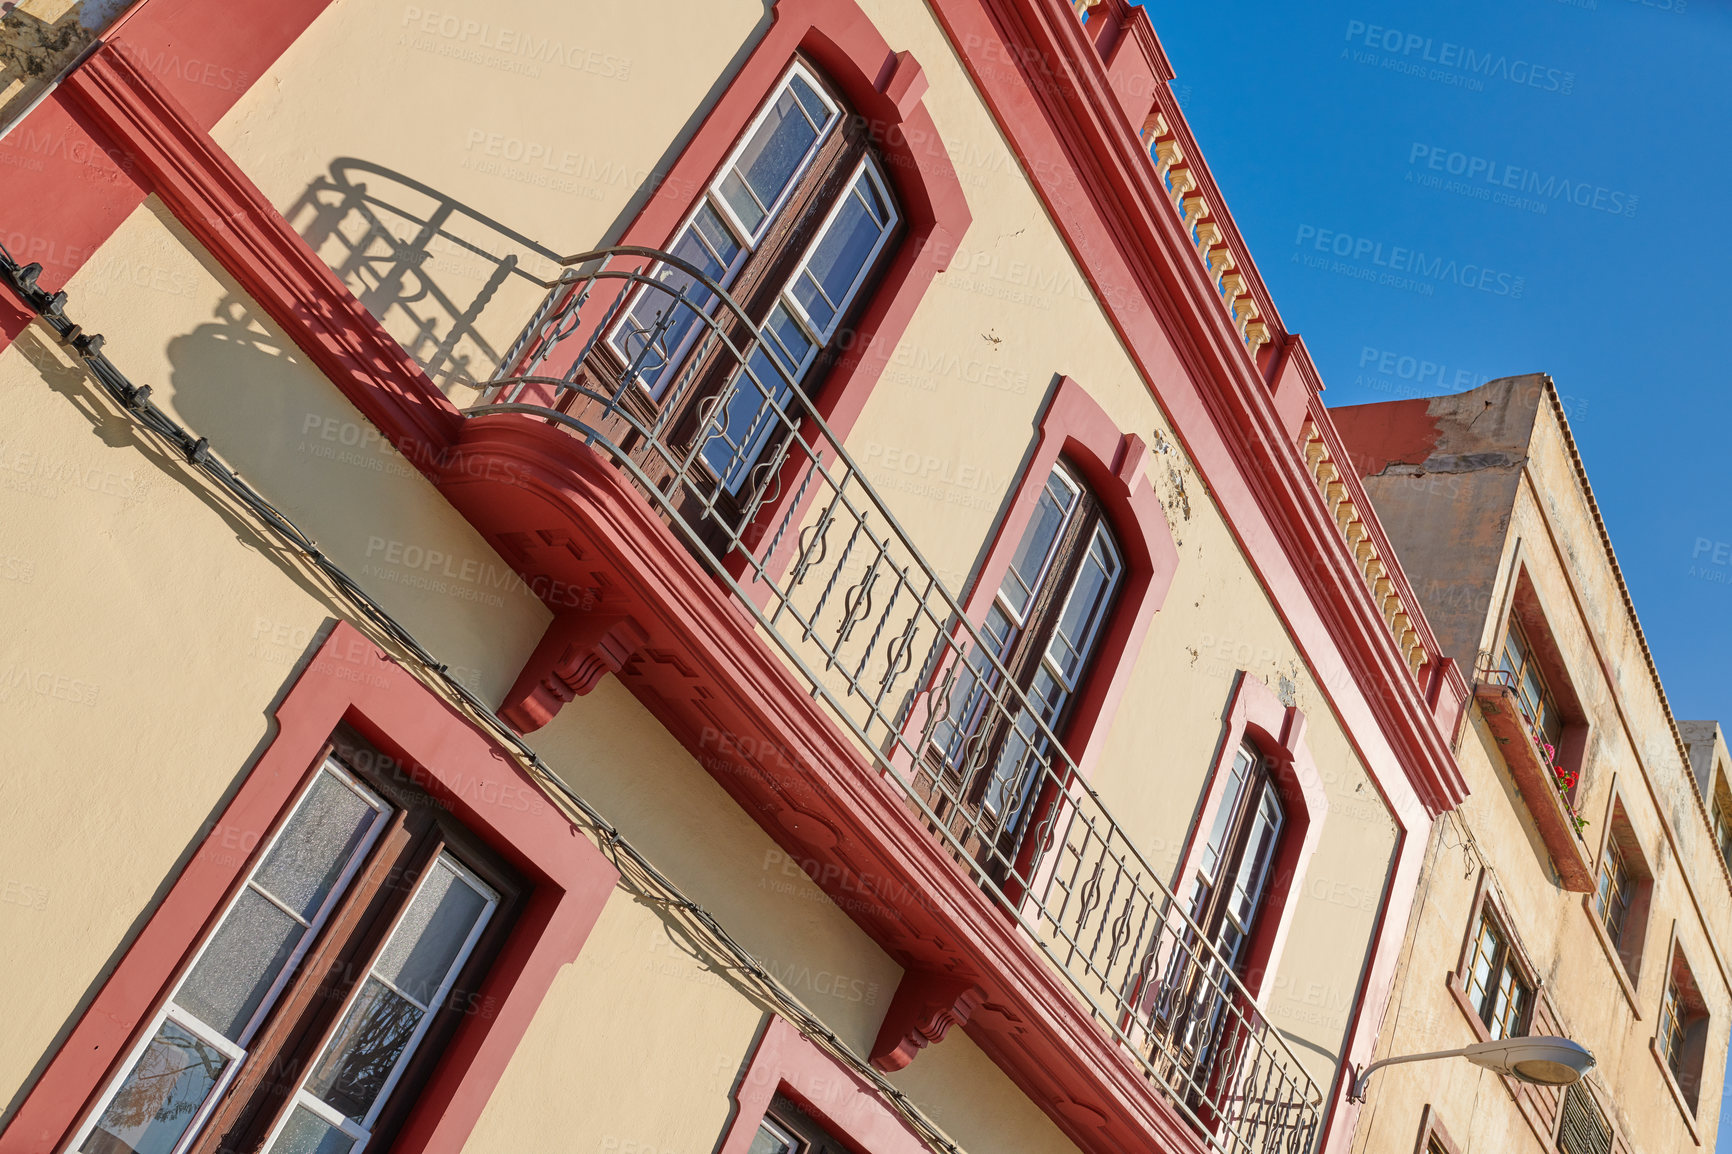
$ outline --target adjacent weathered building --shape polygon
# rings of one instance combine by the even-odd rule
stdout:
[[[1441,818],[1476,789],[1502,815],[1462,611],[1417,593],[1333,417],[1302,341],[1286,331],[1166,84],[1172,75],[1146,14],[1117,0],[717,0],[644,8],[506,0],[462,9],[316,0],[247,7],[183,0],[115,6],[26,0],[3,18],[32,79],[9,84],[0,159],[1,570],[8,626],[1,638],[0,978],[15,994],[0,1052],[0,1151],[719,1150],[1348,1151],[1392,1119],[1346,1100],[1353,1068],[1405,1041],[1414,944],[1432,932]],[[1663,698],[1631,696],[1637,724],[1595,723],[1591,749],[1633,747],[1617,779],[1662,910],[1675,908],[1668,854],[1698,853],[1700,807],[1661,816],[1637,781],[1664,781]],[[1674,945],[1652,915],[1648,957],[1685,957],[1710,1015],[1702,1068],[1724,1062],[1724,996],[1712,943],[1727,899],[1718,873]],[[1573,915],[1507,813],[1524,936]],[[33,55],[24,20],[101,37]],[[1580,804],[1604,806],[1612,777],[1590,766]],[[1634,998],[1654,1000],[1661,964],[1646,961]],[[1616,692],[1659,694],[1627,663]],[[1711,1132],[1718,1081],[1691,1108]],[[1632,1043],[1602,1068],[1638,1067]]]
[[[1562,407],[1551,379],[1538,374],[1500,379],[1463,394],[1334,410],[1348,453],[1446,651],[1473,674],[1473,701],[1457,752],[1470,796],[1433,830],[1427,876],[1378,1048],[1389,1055],[1443,1049],[1519,1032],[1562,1034],[1588,1046],[1598,1061],[1584,1081],[1565,1093],[1530,1086],[1460,1063],[1401,1066],[1374,1074],[1357,1149],[1468,1150],[1684,1150],[1714,1146],[1732,1006],[1725,951],[1732,932],[1732,892],[1713,804],[1727,758],[1716,724],[1674,721]]]

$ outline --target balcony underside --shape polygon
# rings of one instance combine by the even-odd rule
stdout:
[[[1516,691],[1509,686],[1481,681],[1474,689],[1482,714],[1536,824],[1539,833],[1565,890],[1586,893],[1594,891],[1595,881],[1589,853],[1554,782],[1554,776],[1519,707]]]
[[[951,860],[869,759],[816,704],[809,690],[763,641],[750,617],[694,561],[620,472],[559,428],[526,416],[508,413],[469,421],[442,477],[441,489],[560,616],[526,676],[537,678],[583,666],[576,692],[616,665],[620,680],[850,916],[908,971],[965,979],[985,993],[966,1026],[971,1037],[1083,1150],[1148,1150],[1149,1135],[1162,1137],[1161,1150],[1202,1149],[1197,1136],[1101,1028],[1055,970]]]

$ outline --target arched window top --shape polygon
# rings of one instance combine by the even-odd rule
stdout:
[[[896,52],[854,0],[777,0],[772,22],[647,203],[619,239],[623,244],[665,249],[674,241],[693,206],[695,193],[725,171],[724,162],[752,136],[750,130],[797,68],[811,78],[813,91],[839,113],[825,140],[851,130],[864,138],[873,157],[871,191],[881,194],[897,214],[901,240],[883,248],[869,283],[857,284],[850,353],[830,367],[816,405],[836,434],[846,436],[932,278],[949,263],[972,218],[955,167],[922,100],[928,85],[920,65],[908,51]],[[838,259],[858,250],[837,244]]]
[[[1191,837],[1176,875],[1178,893],[1189,900],[1192,916],[1237,971],[1254,997],[1260,995],[1277,963],[1296,908],[1308,862],[1317,848],[1328,809],[1327,795],[1305,739],[1307,724],[1303,710],[1283,702],[1264,682],[1243,670],[1238,676],[1226,714],[1220,755],[1205,785]]]
[[[1067,687],[1074,698],[1065,727],[1066,750],[1086,775],[1102,747],[1107,726],[1154,613],[1170,585],[1179,560],[1165,516],[1143,470],[1148,451],[1140,437],[1121,431],[1095,400],[1073,378],[1061,377],[1041,418],[1038,441],[965,602],[967,615],[975,622],[988,622],[994,605],[1015,607],[1019,582],[1026,586],[1032,566],[1024,555],[1035,555],[1046,531],[1041,525],[1057,516],[1051,507],[1064,499],[1053,488],[1055,476],[1087,499],[1092,526],[1099,529],[1098,558],[1091,572],[1111,586],[1099,597],[1075,601],[1062,616],[1080,627],[1066,636],[1085,638],[1093,670],[1082,669],[1079,661]]]

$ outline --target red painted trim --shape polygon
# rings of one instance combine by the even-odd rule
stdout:
[[[79,109],[64,84],[0,141],[7,162],[0,168],[0,238],[20,261],[44,264],[43,285],[60,287],[143,201],[149,189],[126,150]],[[104,39],[183,109],[190,125],[201,131],[215,124],[330,3],[330,0],[277,0],[268,4],[238,6],[218,0],[146,0],[112,28]],[[15,327],[0,319],[0,349],[16,335]]]
[[[137,172],[202,244],[291,337],[308,358],[418,467],[431,476],[462,419],[457,410],[423,375],[403,347],[383,329],[183,107],[151,80],[120,47],[103,47],[62,85],[62,91],[134,160]]]
[[[1398,824],[1398,846],[1342,1061],[1368,1061],[1387,1000],[1422,864],[1430,815],[1459,801],[1466,789],[1447,741],[1394,644],[1353,558],[1288,436],[1267,383],[1248,357],[1155,174],[1135,126],[1125,122],[1098,54],[1067,6],[1036,0],[930,0],[933,9],[1067,244],[1089,275],[1109,321],[1162,407],[1240,546]],[[1325,1127],[1324,1148],[1332,1154],[1348,1149],[1357,1112],[1337,1091]],[[1178,111],[1163,88],[1159,102],[1198,167],[1201,163]],[[1285,342],[1273,306],[1257,295],[1265,319]],[[1223,206],[1211,202],[1211,214],[1235,233]],[[1249,256],[1233,246],[1240,269],[1252,269]]]
[[[464,1017],[393,1148],[403,1151],[460,1151],[559,969],[576,956],[617,882],[617,871],[552,805],[506,753],[347,623],[339,623],[272,713],[279,731],[109,977],[0,1137],[0,1154],[40,1154],[66,1140],[141,1026],[150,1019],[184,963],[247,870],[252,855],[302,785],[337,723],[347,721],[403,765],[417,767],[416,781],[534,885],[532,895],[479,993],[481,1003],[498,1009]]]
[[[1124,556],[1125,576],[1110,622],[1099,640],[1094,660],[1064,736],[1066,748],[1086,779],[1092,772],[1153,616],[1164,601],[1178,567],[1178,553],[1158,498],[1142,471],[1148,452],[1138,435],[1122,432],[1095,399],[1069,376],[1060,379],[1042,417],[1037,443],[964,602],[967,619],[979,624],[985,617],[1050,475],[1061,456],[1075,467],[1100,502]]]
[[[746,1154],[776,1094],[783,1094],[797,1102],[833,1136],[860,1154],[930,1154],[929,1148],[865,1080],[830,1057],[783,1018],[771,1016],[750,1062],[733,1091],[735,1107],[717,1154]]]
[[[666,248],[690,208],[797,53],[804,53],[821,69],[854,112],[868,121],[872,138],[907,225],[896,256],[856,329],[857,340],[830,372],[815,403],[826,422],[844,440],[933,278],[948,265],[971,221],[971,213],[953,164],[921,97],[927,83],[912,55],[895,52],[855,0],[779,0],[772,11],[774,22],[713,107],[660,186],[625,231],[619,243]]]
[[[1229,768],[1238,749],[1248,741],[1270,760],[1271,775],[1285,811],[1285,822],[1259,918],[1248,943],[1243,965],[1244,982],[1253,999],[1261,999],[1276,968],[1295,914],[1308,864],[1317,850],[1328,809],[1327,793],[1304,737],[1308,719],[1299,707],[1286,705],[1259,679],[1241,670],[1228,707],[1220,750],[1205,788],[1203,802],[1189,836],[1173,890],[1188,907],[1206,838],[1223,801]]]
[[[965,1025],[970,1038],[1078,1145],[1097,1154],[1126,1149],[1201,1151],[1201,1141],[1099,1027],[1067,981],[961,870],[777,652],[668,530],[621,471],[555,426],[509,413],[467,421],[442,491],[535,581],[605,590],[600,611],[630,615],[647,640],[619,674],[622,682],[805,873],[905,969],[977,975],[986,999]]]

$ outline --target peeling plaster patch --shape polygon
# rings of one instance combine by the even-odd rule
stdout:
[[[1277,697],[1285,706],[1292,707],[1297,704],[1297,684],[1295,679],[1281,672],[1277,677]]]
[[[1169,466],[1168,475],[1178,507],[1185,521],[1189,521],[1191,517],[1191,509],[1183,475],[1177,467]]]
[[[1500,452],[1463,454],[1439,454],[1428,457],[1422,465],[1392,462],[1374,476],[1423,476],[1429,473],[1466,473],[1492,469],[1519,469],[1526,466],[1528,459],[1525,455]]]

